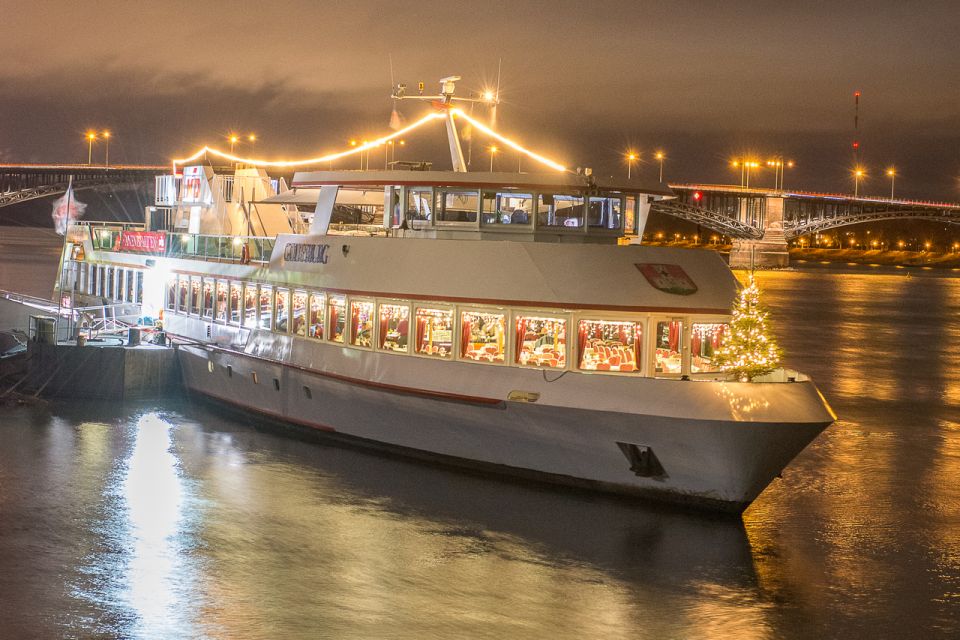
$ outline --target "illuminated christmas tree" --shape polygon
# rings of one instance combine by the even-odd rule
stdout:
[[[782,353],[770,334],[766,323],[768,315],[760,303],[760,291],[751,272],[747,285],[741,289],[733,311],[729,331],[714,356],[714,362],[720,365],[723,370],[733,373],[738,380],[749,381],[758,376],[771,372],[778,366]]]

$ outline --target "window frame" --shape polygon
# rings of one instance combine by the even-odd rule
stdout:
[[[412,338],[408,338],[408,342],[412,343],[410,354],[414,356],[437,361],[455,361],[455,357],[459,336],[457,317],[457,309],[456,305],[445,303],[435,303],[431,301],[416,301],[412,304],[411,323]],[[449,352],[446,356],[440,356],[418,352],[416,343],[417,341],[416,331],[417,311],[422,308],[427,310],[448,311],[451,313],[451,348]]]
[[[458,305],[455,316],[457,328],[457,342],[455,346],[456,360],[469,363],[499,366],[509,366],[513,361],[513,341],[512,336],[514,332],[511,328],[514,326],[512,309],[508,307],[487,306],[479,305]],[[504,317],[503,344],[502,352],[503,360],[499,362],[473,359],[465,356],[462,352],[463,313],[481,313],[501,315]]]
[[[570,349],[570,339],[573,314],[565,311],[552,311],[548,309],[539,309],[519,308],[513,310],[511,321],[510,334],[512,341],[512,358],[510,362],[514,366],[526,369],[562,371],[569,371],[571,366]],[[544,319],[565,320],[564,342],[565,348],[564,365],[555,367],[525,364],[519,361],[521,350],[518,349],[517,326],[518,320],[525,317]]]
[[[414,312],[413,305],[410,300],[392,299],[377,299],[375,307],[375,350],[382,353],[401,355],[410,355],[412,351],[411,326]],[[385,336],[382,340],[381,331],[381,310],[382,306],[403,307],[407,309],[407,320],[406,347],[404,351],[392,349],[381,346],[385,341]]]

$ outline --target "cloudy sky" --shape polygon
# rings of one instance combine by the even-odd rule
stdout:
[[[851,188],[854,90],[861,90],[861,158],[870,175],[866,191],[889,192],[883,169],[896,164],[900,194],[960,200],[960,5],[955,1],[792,2],[626,1],[535,2],[369,1],[181,2],[3,0],[0,28],[0,162],[86,161],[86,129],[111,129],[111,162],[160,163],[205,143],[222,146],[228,132],[257,132],[256,156],[291,158],[339,149],[348,139],[385,133],[390,113],[390,57],[398,80],[434,88],[436,79],[453,73],[463,76],[462,90],[479,89],[496,79],[498,60],[503,59],[500,129],[572,166],[590,166],[605,174],[624,173],[623,151],[635,147],[646,162],[639,171],[654,175],[653,149],[664,148],[668,181],[740,181],[728,165],[730,158],[752,152],[763,159],[779,153],[797,161],[785,185],[816,190]],[[445,164],[440,129],[420,134],[404,153]],[[423,106],[409,101],[399,107],[412,120]],[[761,173],[753,181],[773,184],[773,176]],[[515,166],[504,156],[502,169]]]

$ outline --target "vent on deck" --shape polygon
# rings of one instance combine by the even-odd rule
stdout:
[[[630,464],[630,470],[634,472],[637,476],[646,477],[659,477],[667,475],[665,470],[651,448],[647,446],[620,442],[616,443]]]

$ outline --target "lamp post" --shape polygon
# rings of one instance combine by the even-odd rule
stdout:
[[[896,172],[895,167],[890,167],[886,172],[887,176],[889,176],[891,181],[891,186],[890,199],[893,200],[894,198],[894,191]]]
[[[105,144],[105,166],[109,166],[109,145],[111,134],[110,130],[104,130],[102,133],[102,137],[104,138]]]
[[[658,150],[655,154],[655,158],[659,163],[659,182],[662,183],[663,181],[663,167],[665,156],[664,151]]]
[[[865,176],[864,171],[858,167],[854,172],[855,184],[855,188],[854,197],[858,197],[859,189],[859,183],[861,178]]]
[[[235,134],[231,134],[229,137],[230,147],[230,152],[232,156],[234,153],[236,143],[239,141],[239,137]]]
[[[490,172],[493,172],[494,168],[494,161],[495,155],[498,151],[498,148],[496,146],[492,146],[489,148],[490,156]]]
[[[90,165],[92,164],[92,145],[96,138],[96,133],[91,131],[86,134],[86,137],[88,141],[88,160],[87,164]]]
[[[628,168],[628,180],[630,180],[632,176],[632,167],[633,163],[637,160],[638,156],[635,152],[627,152],[626,157]]]

